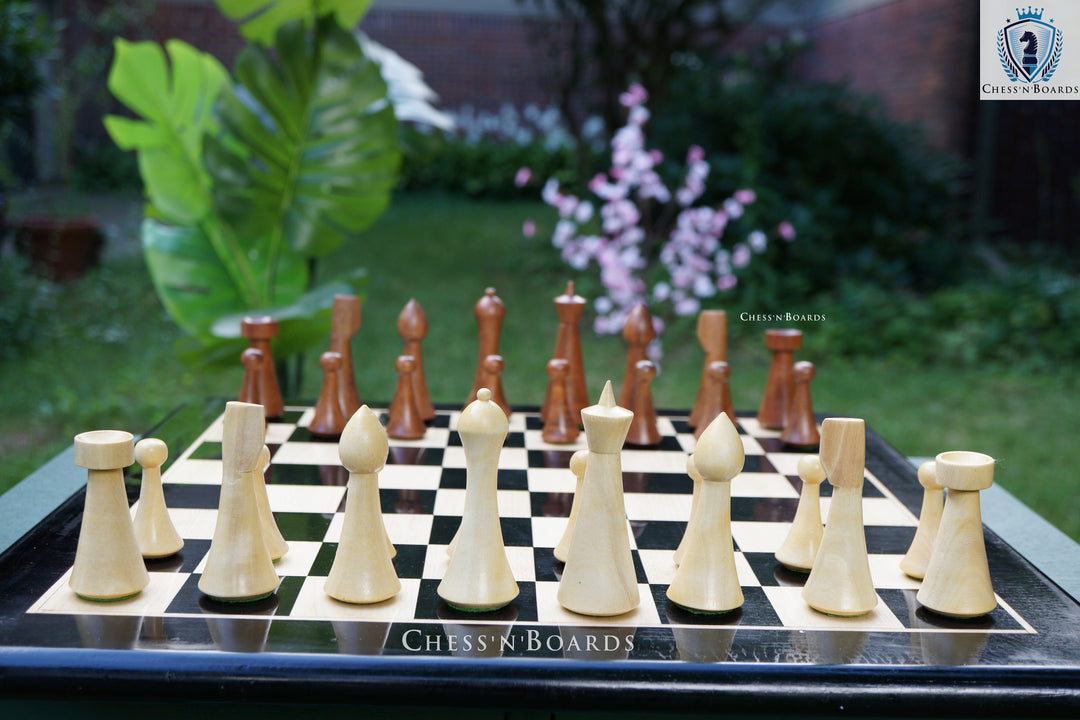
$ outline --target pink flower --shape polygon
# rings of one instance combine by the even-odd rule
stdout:
[[[744,243],[738,243],[733,249],[731,260],[732,265],[737,268],[741,268],[745,267],[749,264],[751,257],[750,249]]]
[[[796,232],[794,227],[790,222],[785,220],[780,223],[777,227],[777,231],[780,237],[786,241],[790,242],[794,240],[796,236]]]
[[[731,289],[737,285],[737,278],[733,275],[727,274],[720,277],[717,281],[717,286],[719,290],[726,291]]]
[[[522,166],[517,172],[515,176],[514,182],[517,187],[523,187],[528,183],[531,177],[531,168]]]
[[[741,189],[736,191],[733,196],[736,201],[743,205],[749,205],[756,201],[756,193],[751,189]]]
[[[536,226],[533,220],[529,219],[529,220],[524,221],[522,228],[522,232],[524,236],[530,238],[534,236],[536,232]]]
[[[620,103],[625,107],[634,107],[648,100],[648,94],[644,87],[636,83],[630,86],[626,92],[620,94],[619,99]]]
[[[687,162],[691,164],[700,162],[704,159],[705,153],[703,149],[699,146],[695,145],[689,148],[687,154]]]

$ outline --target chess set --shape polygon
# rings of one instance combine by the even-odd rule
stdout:
[[[72,587],[86,491],[79,492],[0,559],[4,590],[0,594],[0,657],[10,648],[125,651],[121,664],[135,667],[146,658],[172,659],[177,678],[204,669],[224,652],[267,657],[266,673],[285,665],[292,673],[317,665],[327,672],[415,672],[431,685],[449,662],[480,678],[504,657],[506,687],[525,688],[540,675],[578,687],[607,677],[605,694],[619,694],[610,672],[640,668],[640,686],[664,694],[652,681],[662,675],[670,692],[710,686],[724,667],[748,683],[816,677],[821,683],[840,682],[849,694],[881,692],[895,681],[934,690],[919,668],[949,668],[942,677],[973,685],[982,699],[1003,692],[1030,699],[1032,685],[1046,688],[1045,702],[1078,702],[1080,683],[1080,605],[989,530],[984,535],[992,592],[990,609],[965,618],[929,611],[920,593],[923,583],[901,567],[916,538],[928,486],[916,469],[869,429],[856,492],[873,599],[871,609],[852,614],[821,612],[808,605],[804,591],[811,576],[777,560],[812,484],[821,519],[849,488],[812,478],[805,469],[817,456],[817,421],[806,427],[767,428],[759,412],[732,413],[713,332],[698,330],[707,356],[701,384],[720,391],[692,411],[662,411],[618,453],[633,608],[616,614],[573,612],[558,592],[569,565],[556,557],[582,483],[574,460],[595,448],[549,408],[577,403],[568,367],[550,364],[546,408],[508,408],[505,439],[499,444],[493,489],[498,525],[517,594],[498,608],[480,612],[447,600],[442,590],[466,510],[469,469],[460,406],[434,406],[426,419],[416,381],[416,362],[398,361],[401,380],[393,402],[371,410],[390,434],[374,497],[391,548],[398,589],[380,602],[341,602],[327,589],[346,530],[351,468],[340,436],[346,413],[326,412],[346,384],[336,376],[342,352],[323,363],[329,378],[316,405],[284,403],[259,436],[269,457],[260,459],[268,511],[287,550],[274,562],[272,592],[241,602],[222,601],[204,583],[220,523],[223,479],[236,474],[223,400],[182,409],[149,434],[169,439],[175,453],[143,445],[141,484],[156,483],[182,547],[144,562],[148,582],[139,593],[107,602],[92,600]],[[712,414],[732,416],[743,460],[729,484],[731,559],[741,603],[724,612],[703,612],[671,598],[680,565],[675,562],[694,504],[696,483],[687,470]],[[784,402],[809,404],[806,383],[814,368],[791,366],[792,335],[773,341],[801,389]],[[482,334],[476,384],[497,387],[499,367]],[[625,385],[640,389],[652,378],[646,360],[630,355]],[[128,484],[136,524],[147,500]],[[258,393],[261,373],[247,372],[243,392]],[[811,667],[844,668],[826,681]],[[484,388],[474,401],[495,404],[495,393]],[[248,352],[244,367],[257,370],[262,358]],[[579,353],[560,332],[564,356]],[[619,400],[640,410],[647,404],[639,397]]]

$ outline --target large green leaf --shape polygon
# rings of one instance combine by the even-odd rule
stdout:
[[[158,295],[169,314],[187,332],[193,335],[208,337],[215,322],[222,317],[253,310],[251,305],[230,277],[202,226],[196,225],[178,226],[166,224],[153,219],[145,219],[142,226],[142,238],[145,258]],[[304,296],[308,277],[306,263],[302,257],[287,251],[278,259],[274,303],[287,306]],[[256,272],[264,272],[268,258],[253,248],[247,257]]]
[[[272,257],[286,246],[305,255],[322,256],[340,247],[347,234],[362,231],[387,207],[400,163],[394,113],[386,98],[386,88],[377,65],[365,57],[356,39],[325,16],[310,33],[299,20],[280,27],[273,50],[250,44],[238,57],[235,72],[239,88],[225,88],[216,111],[225,136],[206,139],[205,164],[214,180],[213,191],[216,208],[240,236],[267,237]]]
[[[186,224],[200,221],[211,210],[210,180],[202,168],[202,140],[205,132],[215,126],[211,107],[228,78],[226,71],[213,57],[177,40],[167,41],[168,62],[160,46],[152,42],[131,43],[117,38],[114,59],[108,78],[108,87],[115,96],[143,119],[137,120],[109,115],[104,120],[107,131],[121,149],[138,151],[138,162],[148,195],[158,210],[175,223]]]
[[[332,15],[343,29],[350,30],[358,23],[372,4],[372,0],[217,0],[218,6],[227,17],[234,20],[245,20],[240,27],[241,34],[249,40],[267,45],[272,44],[279,28],[285,23],[296,20]]]

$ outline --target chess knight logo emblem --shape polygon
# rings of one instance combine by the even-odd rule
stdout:
[[[999,58],[1005,73],[1010,81],[1026,83],[1049,82],[1059,64],[1062,48],[1062,32],[1050,22],[1042,21],[1043,9],[1033,9],[1030,5],[1026,12],[1017,7],[1017,20],[1006,24],[997,34],[997,41]]]

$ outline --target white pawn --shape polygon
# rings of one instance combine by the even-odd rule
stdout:
[[[803,598],[813,608],[829,615],[852,616],[868,613],[876,606],[878,600],[870,573],[863,521],[862,502],[865,450],[865,425],[863,420],[851,418],[827,418],[822,424],[819,457],[833,488],[829,512],[820,547],[802,593]]]
[[[610,381],[607,381],[598,404],[584,409],[581,413],[588,445],[588,454],[578,517],[557,595],[559,603],[568,610],[585,615],[610,616],[627,613],[639,605],[640,598],[628,535],[621,470],[621,450],[633,417],[633,412],[616,405]]]
[[[823,532],[820,508],[820,483],[825,479],[826,474],[817,455],[805,455],[798,461],[797,472],[803,484],[795,517],[784,542],[775,554],[776,559],[787,568],[800,572],[809,572],[812,568],[821,543]]]
[[[944,507],[944,489],[936,480],[936,465],[934,461],[926,461],[918,468],[918,479],[924,490],[918,526],[914,537],[908,551],[900,563],[900,569],[906,574],[917,579],[924,578],[939,527]]]
[[[686,462],[687,473],[693,482],[693,491],[689,518],[680,543],[673,555],[673,561],[676,566],[680,565],[686,548],[687,540],[692,533],[692,530],[697,523],[702,477],[696,467],[693,455],[689,455]]]
[[[288,552],[289,547],[282,535],[271,510],[265,480],[265,474],[270,464],[271,456],[268,446],[264,445],[259,455],[253,479],[254,490],[264,541],[270,554],[271,559],[276,563]]]
[[[693,611],[708,613],[728,612],[741,606],[744,600],[736,570],[731,529],[731,480],[742,470],[744,463],[744,448],[738,432],[726,413],[722,412],[706,428],[697,442],[694,457],[694,465],[702,478],[696,521],[690,531],[681,561],[667,592],[667,597],[678,605]]]
[[[458,424],[466,461],[466,494],[464,511],[448,566],[437,592],[451,607],[471,611],[495,610],[509,604],[517,597],[519,590],[506,556],[497,504],[497,480],[499,456],[509,427],[506,414],[492,399],[492,392],[487,388],[479,388],[476,399],[462,411]]]
[[[579,450],[572,455],[569,466],[576,479],[576,486],[568,521],[562,537],[553,551],[554,557],[561,562],[566,562],[573,531],[577,521],[578,512],[580,507],[580,500],[588,456],[588,450]]]
[[[168,457],[168,448],[162,440],[154,438],[146,438],[139,441],[134,447],[134,458],[143,468],[139,502],[133,522],[135,534],[142,556],[149,559],[169,557],[182,549],[184,542],[171,520],[165,502],[161,479],[161,466]]]
[[[936,479],[948,491],[943,513],[926,574],[917,596],[918,601],[927,608],[940,614],[958,617],[977,617],[991,612],[997,605],[990,577],[981,518],[979,491],[989,488],[993,482],[994,458],[981,453],[962,451],[940,453],[936,458]]]
[[[148,584],[149,578],[136,540],[124,485],[123,470],[134,462],[134,444],[132,435],[124,431],[103,430],[83,433],[74,438],[74,463],[88,470],[88,478],[83,515],[74,564],[68,584],[78,596],[94,600],[118,600],[137,594]]]
[[[375,414],[364,404],[345,425],[339,444],[339,453],[342,464],[350,471],[342,533],[333,564],[325,585],[326,594],[338,600],[353,603],[374,603],[386,600],[398,593],[401,586],[391,559],[386,531],[382,518],[378,482],[378,475],[388,456],[389,444],[386,432]]]
[[[241,602],[257,600],[272,594],[276,590],[279,580],[264,539],[254,491],[254,475],[265,436],[265,415],[263,405],[235,402],[227,403],[223,421],[222,457],[223,473],[216,527],[198,586],[201,592],[216,600],[227,602]]]

